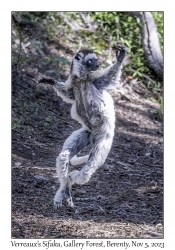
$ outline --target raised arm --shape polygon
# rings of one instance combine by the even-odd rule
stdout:
[[[75,102],[75,98],[73,93],[73,89],[72,88],[68,88],[66,87],[64,82],[59,82],[51,78],[42,78],[38,80],[38,83],[46,83],[52,85],[58,96],[60,96],[65,102],[69,103],[73,103]]]
[[[100,90],[105,89],[109,89],[114,87],[120,79],[122,66],[122,63],[125,56],[126,50],[124,46],[118,46],[116,52],[116,57],[117,61],[112,65],[101,71],[95,72],[94,73],[94,79],[93,83],[96,87],[96,88]]]

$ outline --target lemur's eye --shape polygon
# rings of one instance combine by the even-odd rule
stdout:
[[[90,66],[92,64],[92,60],[88,60],[89,61],[87,62]]]

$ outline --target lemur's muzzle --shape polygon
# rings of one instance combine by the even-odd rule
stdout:
[[[89,71],[94,71],[98,69],[99,67],[99,65],[97,59],[89,59],[86,63],[87,67]]]
[[[91,65],[90,66],[90,70],[93,71],[97,70],[99,67],[99,65],[97,61],[95,60],[93,60]]]

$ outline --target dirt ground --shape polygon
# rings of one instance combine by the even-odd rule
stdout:
[[[56,95],[51,86],[38,85],[27,77],[27,74],[23,74],[14,70],[12,80],[12,238],[19,238],[134,238],[163,238],[163,121],[156,104],[143,98],[142,102],[130,100],[122,97],[118,98],[114,90],[112,94],[115,102],[116,118],[116,124],[115,135],[111,151],[104,165],[96,172],[88,183],[82,186],[74,185],[72,192],[75,209],[70,209],[65,206],[55,212],[53,205],[53,198],[59,186],[58,179],[56,175],[55,162],[65,140],[74,130],[80,128],[79,124],[70,118],[70,105],[65,103]],[[89,151],[89,147],[82,152]],[[74,169],[70,165],[70,170]]]

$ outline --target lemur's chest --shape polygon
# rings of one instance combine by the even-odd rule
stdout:
[[[103,124],[104,120],[106,117],[106,104],[104,98],[103,93],[98,90],[95,86],[88,82],[82,82],[84,83],[74,85],[73,89],[76,101],[76,107],[78,115],[80,116],[89,127],[95,126],[99,126]]]

